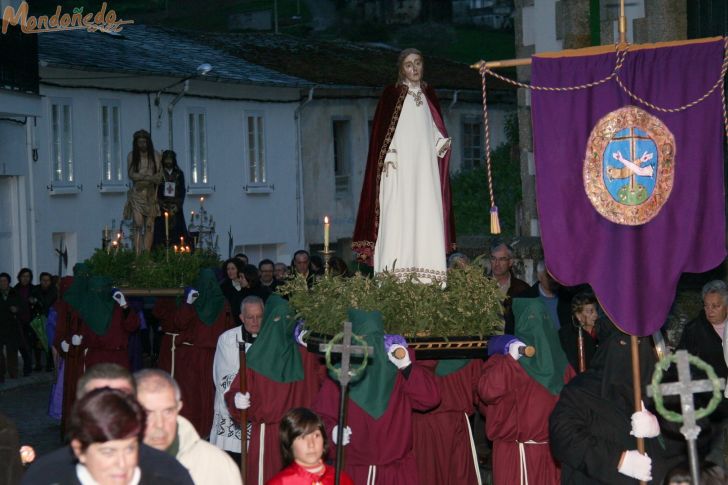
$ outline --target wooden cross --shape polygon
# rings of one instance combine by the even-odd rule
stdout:
[[[339,485],[340,481],[340,475],[343,464],[343,437],[346,419],[345,418],[347,399],[347,392],[348,386],[355,372],[352,372],[350,363],[352,355],[362,356],[366,359],[370,354],[370,348],[367,346],[352,345],[352,322],[346,321],[343,325],[342,341],[340,344],[331,344],[338,336],[334,337],[331,342],[318,344],[320,351],[328,353],[336,353],[341,355],[341,366],[337,373],[337,379],[341,387],[339,413],[336,441],[337,451],[336,462],[335,485]]]
[[[691,380],[690,364],[688,360],[689,354],[686,350],[677,350],[676,355],[677,361],[678,381],[659,385],[662,396],[679,395],[680,399],[683,422],[680,431],[685,437],[688,443],[688,450],[692,480],[694,484],[699,484],[699,461],[697,449],[697,439],[701,429],[696,422],[694,399],[694,394],[704,392],[710,392],[714,390],[713,384],[709,379],[697,380]],[[653,396],[652,387],[648,385],[647,392],[648,396]],[[720,379],[722,389],[725,384],[724,379]]]

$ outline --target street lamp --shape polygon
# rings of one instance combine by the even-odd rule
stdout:
[[[193,78],[206,76],[214,67],[208,63],[202,63],[196,68],[196,72],[159,90],[156,94],[154,103],[159,108],[158,111],[157,128],[161,128],[161,121],[162,111],[160,107],[161,96],[163,92],[184,82],[183,88],[167,106],[168,120],[168,149],[173,151],[173,111],[175,106],[187,92],[189,88],[189,80]]]

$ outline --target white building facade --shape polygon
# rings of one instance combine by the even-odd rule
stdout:
[[[235,246],[248,252],[253,262],[265,257],[286,261],[296,249],[303,247],[302,205],[295,117],[302,80],[266,70],[207,48],[193,45],[153,28],[136,27],[123,29],[124,39],[97,33],[72,33],[84,40],[71,38],[71,33],[41,35],[39,48],[41,97],[27,113],[13,113],[16,119],[0,122],[2,224],[3,258],[0,272],[28,266],[35,271],[59,272],[58,248],[67,251],[67,262],[61,273],[70,274],[74,264],[89,257],[100,245],[104,227],[119,227],[129,185],[126,162],[134,132],[142,128],[150,132],[157,152],[173,147],[186,178],[187,196],[184,209],[189,223],[190,211],[198,211],[201,196],[206,210],[215,218],[221,257],[227,257],[229,230]],[[139,47],[151,41],[176,47],[176,55],[167,65],[155,66],[159,57],[144,59]],[[168,113],[170,104],[185,88],[184,78],[195,73],[195,66],[207,62],[214,68],[208,76],[189,79],[189,88]],[[109,58],[108,62],[84,55],[84,49]],[[122,59],[113,59],[115,47]],[[113,48],[104,48],[111,41]]]

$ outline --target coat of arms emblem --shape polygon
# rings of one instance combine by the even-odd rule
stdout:
[[[673,185],[675,156],[675,142],[672,134],[660,119],[635,106],[627,106],[609,113],[596,124],[589,137],[583,171],[584,186],[591,203],[602,216],[615,223],[625,225],[641,225],[655,217],[669,197]]]

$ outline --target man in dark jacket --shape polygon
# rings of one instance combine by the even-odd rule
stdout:
[[[504,296],[503,305],[503,314],[506,325],[505,333],[509,334],[514,333],[514,318],[512,310],[512,299],[530,288],[528,284],[514,275],[512,270],[513,264],[513,252],[510,246],[500,240],[496,240],[491,246],[490,251],[490,255],[491,275],[498,285],[502,295]]]
[[[538,281],[531,287],[517,295],[520,298],[540,298],[548,310],[557,331],[563,326],[571,323],[571,296],[548,272],[543,261],[537,262],[537,277]],[[509,328],[508,321],[504,333],[509,333]]]
[[[18,367],[17,356],[21,337],[20,332],[21,331],[17,316],[21,303],[14,289],[10,287],[11,276],[7,273],[0,273],[0,382],[4,382],[6,369],[6,359],[3,355],[3,347],[7,358],[7,371],[10,378],[18,378]]]

